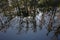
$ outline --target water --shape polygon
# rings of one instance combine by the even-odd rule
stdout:
[[[0,14],[0,40],[60,40],[60,31],[59,30],[60,30],[60,28],[59,29],[57,25],[59,25],[60,22],[57,20],[57,17],[55,17],[55,23],[53,22],[53,27],[47,26],[50,25],[49,22],[51,17],[49,16],[49,14],[46,14],[44,15],[44,19],[43,22],[40,21],[42,20],[42,15],[44,13],[40,12],[39,14],[36,15],[35,19],[33,19],[33,17],[30,16],[29,17],[25,17],[23,18],[24,17],[16,16],[10,20],[9,22],[5,22],[8,21],[8,17],[5,16],[3,16],[3,14],[2,13]],[[41,23],[43,23],[41,24]],[[42,14],[41,13],[42,13]],[[58,29],[57,28],[58,28]]]

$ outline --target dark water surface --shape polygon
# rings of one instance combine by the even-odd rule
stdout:
[[[56,24],[57,26],[60,22],[59,19],[58,21],[56,16],[55,19],[55,24],[54,21],[52,26],[54,27],[47,26],[51,24],[49,24],[50,16],[48,16],[48,14],[43,15],[45,16],[44,19],[44,23],[43,20],[41,22],[42,17],[41,19],[41,14],[36,15],[35,19],[32,18],[34,17],[28,17],[22,18],[24,17],[21,18],[18,16],[15,17],[8,22],[4,22],[7,21],[9,18],[5,16],[2,15],[4,14],[0,14],[0,40],[60,40],[60,30],[59,32],[60,28],[59,27],[57,31],[57,27]],[[39,15],[40,15],[40,16],[39,17]],[[42,24],[41,25],[41,23],[42,23]],[[56,26],[56,27],[55,28],[55,26]],[[56,29],[56,30],[55,31],[55,29]]]

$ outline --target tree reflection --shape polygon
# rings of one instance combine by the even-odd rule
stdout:
[[[29,24],[27,19],[26,22],[26,33],[29,29]]]
[[[58,35],[60,34],[60,25],[54,32],[54,36],[56,36],[58,40]]]
[[[50,1],[50,0],[11,0],[11,3],[10,2],[8,2],[9,0],[0,0],[1,2],[0,2],[0,13],[2,13],[3,15],[2,17],[0,17],[0,30],[1,32],[6,32],[8,28],[11,27],[11,24],[10,24],[12,19],[14,19],[16,16],[19,16],[19,26],[15,28],[17,29],[17,32],[19,34],[23,32],[26,32],[26,33],[29,32],[29,30],[33,31],[34,33],[37,32],[38,28],[40,28],[42,30],[43,27],[47,28],[47,30],[48,32],[47,35],[49,35],[50,32],[54,31],[54,36],[53,39],[55,40],[54,38],[56,38],[56,40],[58,39],[58,36],[60,34],[60,23],[59,23],[60,21],[58,23],[55,23],[59,25],[56,26],[56,29],[54,28],[55,26],[53,26],[56,21],[55,21],[55,17],[57,13],[57,9],[58,7],[57,6],[60,6],[59,4],[60,4],[60,1],[58,0],[59,2],[57,2],[53,0]],[[41,17],[42,17],[41,20],[40,19],[38,19],[37,20],[35,18],[37,14],[39,15],[39,11],[42,11],[43,13]],[[59,19],[57,19],[57,21],[60,20],[60,15],[59,16],[57,16]],[[37,9],[41,9],[39,11],[36,11]],[[4,17],[7,17],[7,20],[6,19],[4,19]],[[45,22],[47,22],[45,26]],[[45,20],[45,17],[46,17],[46,20]],[[6,20],[5,22],[4,20]],[[46,16],[48,16],[46,17]],[[47,18],[47,17],[49,17]],[[56,2],[56,3],[55,2]],[[57,4],[56,4],[57,3]],[[60,11],[60,10],[59,10]],[[59,12],[60,13],[60,12]],[[0,16],[1,16],[1,15]],[[30,17],[29,17],[30,16]],[[29,17],[29,18],[28,18]],[[39,17],[40,18],[40,17]],[[38,21],[38,22],[37,21]],[[48,21],[48,22],[47,22]],[[17,24],[17,23],[16,23]],[[12,24],[13,25],[13,24]],[[32,29],[32,30],[31,30]],[[56,36],[56,37],[55,37]]]
[[[41,22],[40,20],[36,20],[34,16],[33,17],[29,16],[31,17],[26,17],[20,16],[19,26],[15,28],[17,28],[17,34],[19,34],[23,32],[27,32],[25,33],[29,32],[29,30],[34,31],[32,32],[37,32],[37,31],[39,27],[42,31],[43,25],[45,28],[44,24],[45,25],[45,21],[48,21],[44,19],[44,18],[46,14],[43,14],[42,17]],[[56,40],[58,39],[58,35],[60,34],[60,25],[57,25],[55,30],[54,27],[55,26],[53,26],[55,22],[54,19],[53,14],[52,16],[51,12],[49,12],[51,13],[47,12],[48,15],[46,16],[49,16],[49,22],[50,23],[46,24],[47,26],[47,30],[48,32],[47,34],[48,36],[51,31],[54,31],[54,36],[53,38],[52,36],[53,40],[56,38]],[[15,17],[10,16],[6,16],[9,17],[6,19],[8,19],[3,25],[1,18],[0,19],[0,24],[1,22],[0,28],[1,33],[2,32],[6,32],[7,30],[10,26],[10,21]],[[37,25],[37,21],[39,21],[39,25]],[[32,29],[33,30],[31,30],[31,29]],[[56,37],[55,38],[55,36],[56,36]]]
[[[9,24],[5,24],[0,26],[0,31],[2,32],[6,32],[9,27]]]
[[[33,27],[32,28],[33,32],[36,32],[37,30],[36,22],[33,18]]]

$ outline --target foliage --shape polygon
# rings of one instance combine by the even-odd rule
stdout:
[[[60,6],[60,0],[0,0],[0,11],[2,9],[3,12],[8,12],[6,11],[10,12],[14,10],[15,8],[19,10],[17,10],[17,15],[19,15],[20,17],[21,13],[31,13],[32,10],[34,10],[34,14],[37,8],[41,8],[42,9],[43,7],[43,10],[47,10],[51,8],[51,9],[55,9],[53,8]],[[8,5],[11,4],[11,6]]]

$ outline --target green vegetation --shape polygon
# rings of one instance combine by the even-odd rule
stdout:
[[[35,13],[35,12],[37,8],[41,8],[42,9],[43,8],[43,11],[45,10],[46,11],[46,10],[52,10],[52,9],[55,9],[55,7],[59,7],[60,6],[60,0],[0,0],[0,10],[1,12],[8,13],[9,12],[10,15],[11,11],[14,11],[15,10],[15,7],[18,11],[17,11],[17,14],[18,16],[22,15],[22,13],[29,13],[28,15],[31,15],[31,11],[33,11],[33,13]],[[9,11],[7,12],[7,11]],[[34,15],[34,14],[33,14]]]

